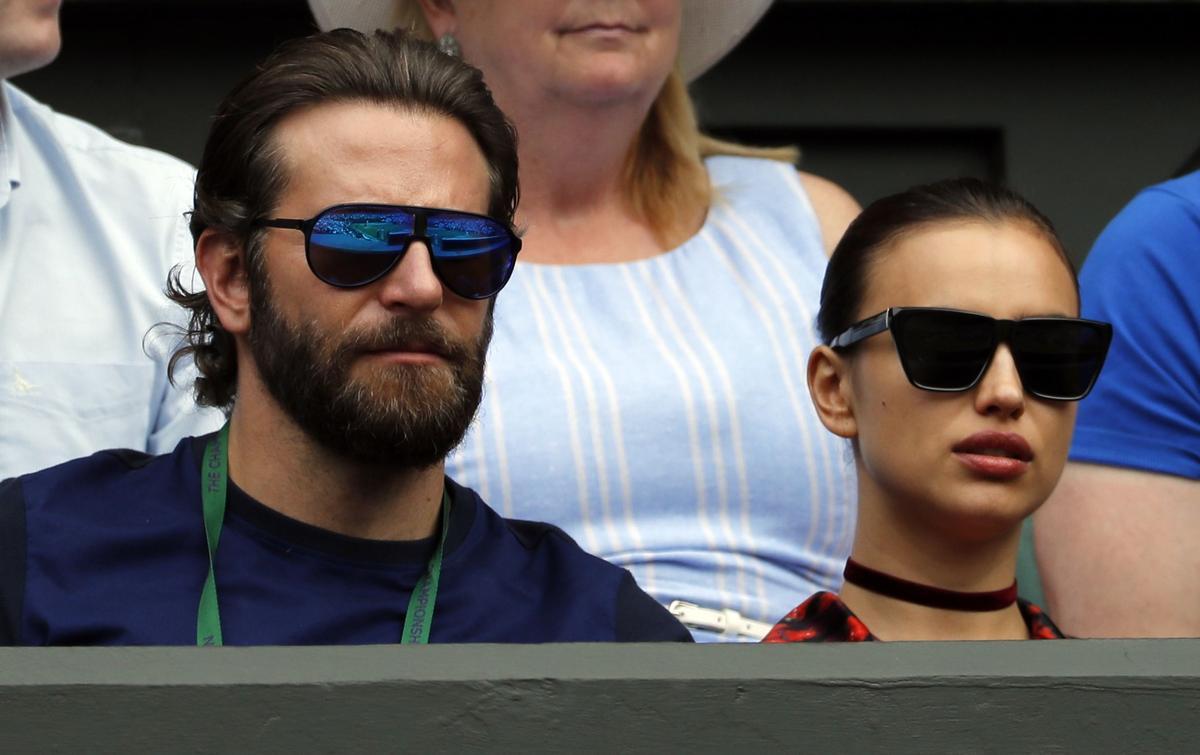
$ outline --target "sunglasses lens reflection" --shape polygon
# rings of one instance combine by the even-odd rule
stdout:
[[[310,267],[319,278],[333,286],[348,287],[369,283],[386,273],[405,251],[414,231],[414,216],[408,212],[338,208],[320,215],[315,224],[310,237],[308,254]]]
[[[348,206],[328,210],[317,218],[309,238],[308,251],[309,265],[318,278],[334,286],[349,287],[365,285],[385,275],[406,252],[417,231],[417,212],[401,208]],[[506,227],[489,218],[466,213],[432,210],[424,213],[425,227],[422,236],[429,244],[434,271],[445,286],[457,295],[475,299],[489,298],[500,290],[511,274],[519,244]]]
[[[512,272],[515,256],[513,239],[506,228],[488,218],[445,214],[430,214],[427,232],[433,246],[435,270],[445,285],[458,295],[472,299],[486,298],[497,292],[504,286]]]

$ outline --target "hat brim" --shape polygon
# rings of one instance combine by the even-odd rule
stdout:
[[[691,82],[717,63],[737,45],[759,21],[774,0],[685,0],[681,26],[679,60],[682,70],[687,81]]]
[[[774,0],[684,0],[680,39],[679,61],[685,78],[689,83],[714,65],[739,43],[763,16]],[[381,28],[392,29],[397,25],[397,0],[307,0],[318,25],[322,30],[346,27],[368,32]]]

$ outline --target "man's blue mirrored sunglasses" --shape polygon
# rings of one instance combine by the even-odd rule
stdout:
[[[299,230],[304,233],[308,266],[319,279],[333,286],[346,288],[367,285],[386,275],[404,255],[414,240],[424,241],[430,251],[433,270],[444,286],[459,296],[471,299],[486,299],[498,293],[510,278],[522,242],[509,227],[491,217],[462,211],[422,207],[373,204],[343,204],[329,207],[307,220],[280,218],[263,219],[254,225]]]

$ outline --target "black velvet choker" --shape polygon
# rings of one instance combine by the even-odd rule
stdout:
[[[880,595],[911,603],[940,609],[982,612],[1000,610],[1013,604],[1017,598],[1017,584],[1015,580],[1010,587],[995,591],[977,592],[964,592],[945,589],[913,582],[875,570],[849,559],[844,570],[845,581]]]

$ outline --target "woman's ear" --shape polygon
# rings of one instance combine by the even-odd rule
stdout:
[[[420,7],[435,40],[448,33],[455,33],[457,20],[453,0],[419,0]]]
[[[821,422],[829,431],[843,438],[854,439],[857,435],[857,424],[853,411],[852,388],[850,384],[848,364],[842,355],[825,345],[821,345],[813,350],[808,361],[807,380],[811,399]]]
[[[195,254],[196,267],[204,281],[210,303],[223,329],[235,336],[248,333],[250,325],[250,295],[245,256],[241,243],[229,232],[209,228],[204,230],[196,243]]]

